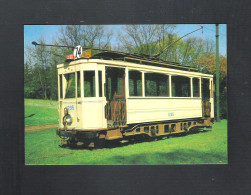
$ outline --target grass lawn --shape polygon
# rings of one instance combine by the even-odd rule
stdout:
[[[25,165],[69,165],[98,164],[102,165],[109,164],[113,165],[118,164],[122,165],[127,164],[228,164],[227,151],[227,120],[222,120],[222,121],[214,124],[211,131],[202,132],[185,136],[181,136],[171,137],[163,140],[123,145],[122,147],[118,145],[113,147],[91,150],[79,148],[74,149],[58,147],[59,143],[57,140],[56,129],[51,129],[40,131],[25,133]],[[46,121],[54,121],[52,120],[46,119]]]
[[[33,116],[26,118],[25,119],[25,126],[41,125],[52,124],[57,124],[58,122],[58,103],[57,101],[47,100],[29,99],[25,99],[25,117],[29,116],[33,114],[35,114]]]

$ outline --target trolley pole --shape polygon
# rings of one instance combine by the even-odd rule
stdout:
[[[220,122],[220,104],[219,100],[220,102],[219,93],[220,93],[219,86],[219,76],[220,78],[219,71],[219,24],[216,24],[216,94],[217,112],[216,116],[217,115],[216,121]]]

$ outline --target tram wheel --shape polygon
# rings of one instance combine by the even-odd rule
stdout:
[[[92,141],[84,141],[83,144],[84,149],[85,148],[89,148],[89,146],[91,142]]]

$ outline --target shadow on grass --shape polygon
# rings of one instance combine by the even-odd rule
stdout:
[[[112,162],[114,164],[143,164],[141,165],[148,164],[226,164],[227,162],[227,157],[222,154],[218,154],[188,149],[178,149],[180,150],[175,150],[170,152],[166,152],[160,153],[161,152],[153,153],[148,153],[133,155],[126,156],[118,155],[111,158],[107,159],[108,162]]]

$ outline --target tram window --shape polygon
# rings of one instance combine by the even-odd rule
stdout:
[[[172,82],[171,80],[172,88],[172,97],[191,97],[190,86],[190,78],[182,76],[172,76],[171,78]]]
[[[102,71],[98,71],[99,87],[99,97],[102,97]]]
[[[129,71],[129,95],[132,96],[142,96],[142,73],[138,71]]]
[[[75,73],[68,73],[70,74],[66,74],[64,75],[66,80],[66,87],[65,98],[75,98]]]
[[[95,71],[84,71],[84,97],[93,97],[97,96],[95,94]]]
[[[59,77],[60,87],[59,85],[60,89],[60,94],[59,94],[61,99],[62,97],[63,99],[63,94],[62,81],[62,74],[60,74]]]
[[[81,91],[80,78],[80,71],[78,71],[77,74],[77,97],[81,97]]]
[[[202,82],[202,96],[203,100],[206,100],[210,99],[210,94],[209,83],[209,79],[204,79],[203,77]]]
[[[197,78],[193,78],[193,97],[199,97],[200,96],[199,91],[199,86],[200,88],[199,83],[199,79]]]
[[[148,96],[169,96],[169,76],[167,75],[152,73],[146,73],[145,76],[145,95]]]

